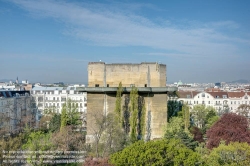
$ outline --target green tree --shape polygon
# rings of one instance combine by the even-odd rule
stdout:
[[[122,124],[123,119],[122,106],[122,93],[123,91],[122,84],[120,81],[118,89],[117,88],[116,99],[115,111],[117,115],[118,121]]]
[[[167,120],[169,123],[170,118],[176,116],[178,116],[178,112],[182,110],[182,103],[180,101],[174,100],[168,100],[167,107],[168,107],[167,112],[168,110],[167,116]]]
[[[219,120],[219,116],[217,114],[216,110],[212,107],[211,106],[206,108],[208,111],[208,112],[205,118],[205,125],[202,130],[203,133],[207,132],[205,131],[207,130],[217,121]]]
[[[178,139],[180,139],[182,142],[184,144],[189,148],[194,150],[195,148],[198,144],[193,138],[189,132],[189,130],[187,133],[184,129],[184,125],[183,118],[177,117],[172,117],[167,125],[165,132],[164,138],[169,139],[173,138]]]
[[[137,141],[137,127],[138,111],[138,93],[137,88],[133,87],[132,88],[132,89],[130,93],[130,107],[129,112],[130,110],[130,136],[131,142],[133,142]]]
[[[145,117],[146,111],[144,98],[143,97],[138,95],[138,91],[136,87],[132,87],[132,89],[130,93],[130,103],[129,101],[130,107],[129,106],[130,117],[129,121],[130,127],[130,141],[133,143],[138,140],[143,139],[145,130]]]
[[[218,146],[218,147],[213,149],[209,155],[208,157],[205,157],[206,165],[211,166],[209,165],[218,166],[222,165],[239,166],[244,166],[249,165],[250,161],[250,148],[249,144],[246,143],[232,142],[231,143],[227,145],[223,142]]]
[[[78,108],[77,104],[70,99],[68,99],[63,105],[63,107],[61,113],[61,126],[60,130],[62,130],[65,126],[70,125],[72,125],[77,126],[81,124],[80,115],[81,114],[77,111],[78,109]]]
[[[65,127],[67,126],[67,122],[68,118],[67,117],[67,113],[66,104],[64,104],[61,112],[61,121],[60,119],[61,123],[60,130],[62,131],[64,128]]]
[[[214,116],[215,109],[214,108],[210,106],[206,107],[205,105],[195,105],[192,111],[192,117],[194,121],[194,125],[199,128],[201,129],[205,127],[206,121],[207,120],[212,116]]]
[[[59,114],[54,114],[54,115],[50,121],[49,124],[49,131],[54,132],[59,130],[61,125],[61,115]]]
[[[190,126],[190,117],[189,106],[185,104],[182,106],[182,111],[184,122],[185,133],[186,131],[187,133]]]
[[[199,162],[200,157],[198,153],[194,152],[186,147],[180,140],[176,139],[171,139],[167,140],[165,139],[161,139],[163,140],[149,141],[147,142],[139,141],[125,148],[121,151],[113,154],[110,157],[110,158],[109,162],[114,165],[124,166],[129,165],[148,165],[152,166],[157,165],[170,165],[168,166],[177,165],[186,165],[184,166],[194,165]]]
[[[38,132],[31,132],[28,137],[28,139],[26,143],[22,145],[22,149],[25,150],[34,152],[31,155],[31,152],[29,158],[27,158],[28,163],[32,164],[33,165],[39,165],[41,164],[36,164],[36,161],[38,161],[42,162],[42,158],[39,158],[40,154],[39,153],[35,153],[35,151],[46,151],[50,150],[53,146],[53,145],[50,140],[51,134],[49,133],[45,133],[41,131],[36,131]]]

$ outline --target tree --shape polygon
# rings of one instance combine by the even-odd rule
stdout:
[[[117,118],[118,116],[118,120],[121,124],[123,120],[122,105],[122,93],[123,91],[122,84],[120,81],[119,86],[117,90],[116,96],[116,100],[115,111]]]
[[[229,113],[222,115],[222,117],[206,132],[207,138],[207,146],[210,150],[211,149],[215,147],[218,147],[221,140],[223,140],[228,144],[231,142],[246,142],[250,144],[250,132],[248,129],[248,122],[246,118],[244,116],[238,115],[234,113]]]
[[[187,104],[183,104],[185,105],[182,105],[182,111],[181,111],[184,122],[185,133],[186,131],[187,133],[190,126],[190,117],[189,106]]]
[[[220,116],[221,116],[226,113],[229,113],[230,111],[228,104],[224,104],[226,105],[223,105],[223,108],[219,107],[218,114]]]
[[[199,128],[195,126],[194,125],[191,129],[191,133],[193,134],[193,138],[194,140],[199,142],[200,143],[204,142],[203,135],[203,134]]]
[[[244,166],[249,165],[250,161],[250,147],[247,143],[231,142],[230,144],[226,145],[222,142],[217,148],[214,148],[205,160],[206,161],[206,165],[211,165],[216,166],[225,165],[240,166]]]
[[[73,126],[67,126],[61,131],[58,130],[52,133],[51,136],[50,140],[53,145],[53,150],[66,151],[78,151],[84,149],[85,149],[85,133],[77,131],[74,131],[74,130]]]
[[[81,124],[80,115],[81,114],[77,111],[78,107],[77,104],[70,99],[68,99],[63,105],[63,107],[61,113],[61,126],[60,130],[62,130],[65,126],[72,125],[77,126]]]
[[[202,133],[205,133],[217,120],[218,122],[219,117],[216,112],[216,110],[212,107],[206,107],[208,108],[208,112],[205,118],[205,125],[202,129]]]
[[[237,112],[238,115],[242,115],[243,116],[248,117],[250,112],[250,105],[244,104],[240,104],[242,105],[238,105],[240,106],[238,107],[236,112]]]
[[[49,124],[49,131],[54,132],[59,130],[61,125],[61,115],[59,114],[54,114],[54,115],[50,121]]]
[[[210,112],[215,112],[215,109],[214,108],[210,106],[206,107],[205,105],[195,105],[192,111],[192,117],[194,121],[194,125],[199,128],[201,129],[205,127],[206,121],[208,119],[207,114]]]
[[[194,152],[186,147],[180,140],[176,139],[171,139],[167,140],[165,139],[161,139],[163,140],[147,141],[149,142],[138,141],[135,143],[125,148],[121,151],[113,154],[110,157],[110,158],[109,162],[114,165],[124,166],[129,165],[184,165],[195,165],[199,160],[200,156],[195,152]]]
[[[38,161],[42,162],[42,159],[38,157],[41,155],[39,153],[35,153],[35,151],[47,151],[53,148],[53,145],[50,140],[51,134],[42,132],[43,131],[38,131],[36,132],[32,132],[28,135],[28,139],[26,143],[22,145],[22,149],[24,150],[31,151],[34,153],[29,153],[29,158],[27,158],[28,163],[30,163],[37,166],[36,161]]]
[[[106,157],[113,153],[123,149],[126,142],[124,131],[119,124],[121,123],[116,119],[114,118],[114,114],[110,113],[109,113],[106,118],[105,129],[103,134],[101,138],[101,143],[103,144],[102,153],[102,157]]]
[[[84,163],[83,166],[112,166],[112,165],[108,163],[108,158],[97,158],[89,157],[87,158],[86,158]]]
[[[182,110],[182,103],[180,101],[174,100],[168,100],[167,107],[168,107],[167,112],[168,110],[167,116],[167,120],[169,123],[170,118],[174,116],[178,116],[178,112]]]
[[[136,140],[137,142],[137,133],[136,129],[137,127],[138,111],[138,95],[137,88],[133,87],[132,88],[132,89],[130,93],[130,109],[129,107],[130,115],[130,139],[133,144]]]
[[[133,87],[130,93],[130,100],[129,104],[130,104],[129,108],[130,116],[129,114],[130,120],[129,118],[130,132],[130,141],[133,143],[138,140],[143,139],[144,134],[145,130],[145,117],[146,111],[144,98],[143,97],[138,95],[138,91],[137,88]]]
[[[3,110],[0,113],[0,136],[5,136],[16,135],[23,131],[23,130],[27,124],[30,127],[35,127],[35,111],[31,106],[31,98],[32,97],[24,95],[26,96],[22,96],[10,97],[4,98]]]
[[[4,152],[6,156],[7,154],[8,156],[8,152],[11,151],[16,151],[21,149],[22,148],[22,144],[24,144],[26,140],[26,133],[19,133],[21,134],[14,136],[16,137],[8,137],[4,139],[0,139],[0,165],[10,166],[14,164],[10,163],[2,163],[4,158],[3,159]]]
[[[114,118],[114,114],[110,113],[108,115],[104,115],[97,112],[96,114],[92,113],[91,117],[92,117],[94,122],[95,122],[93,127],[91,128],[93,133],[94,138],[94,142],[92,146],[94,154],[94,156],[98,158],[99,156],[105,157],[112,153],[122,149],[124,145],[125,136],[124,132],[119,124],[118,120]]]
[[[187,133],[184,129],[184,123],[182,118],[178,117],[172,117],[167,125],[165,133],[164,138],[169,139],[173,138],[178,139],[180,139],[182,142],[184,144],[189,148],[194,150],[195,148],[198,144],[192,137],[189,132],[188,130]]]

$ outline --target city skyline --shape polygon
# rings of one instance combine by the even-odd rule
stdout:
[[[167,82],[175,82],[179,80],[186,82],[210,82],[231,81],[241,79],[250,80],[248,73],[250,72],[250,40],[249,1],[202,1],[159,1],[152,3],[148,1],[140,1],[134,2],[129,0],[125,2],[109,1],[53,1],[47,0],[43,1],[19,0],[0,0],[0,19],[1,23],[0,30],[0,56],[3,62],[0,66],[0,79],[12,79],[18,77],[34,82],[87,82],[87,68],[88,62],[97,61],[102,61],[106,63],[129,63],[152,62],[167,64]]]

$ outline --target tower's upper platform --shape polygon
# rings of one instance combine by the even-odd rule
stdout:
[[[164,64],[160,64],[156,62],[143,62],[139,64],[127,63],[118,63],[106,64],[103,62],[89,62],[88,67],[88,87],[118,87],[119,83],[122,82],[122,86],[125,87],[129,87],[133,86],[138,87],[166,87],[166,77],[167,79],[166,70],[166,65]]]

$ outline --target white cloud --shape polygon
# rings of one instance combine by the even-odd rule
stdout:
[[[154,8],[153,6],[136,4],[137,5],[129,11],[122,9],[122,4],[116,3],[115,8],[104,4],[92,3],[75,3],[63,1],[52,1],[46,0],[42,1],[20,0],[11,0],[18,6],[28,11],[35,17],[47,17],[55,19],[65,23],[65,33],[84,40],[94,45],[109,46],[142,46],[160,49],[163,50],[171,50],[183,53],[181,56],[197,56],[197,55],[206,57],[209,56],[232,56],[237,53],[239,43],[240,44],[250,44],[249,40],[229,36],[221,33],[216,29],[231,28],[236,29],[240,27],[238,24],[232,21],[226,21],[207,23],[205,24],[188,22],[186,26],[180,28],[167,20],[163,21],[169,23],[166,25],[160,25],[143,16],[136,14],[135,9],[145,7]],[[177,54],[167,54],[174,56]],[[127,5],[125,9],[129,9]]]

